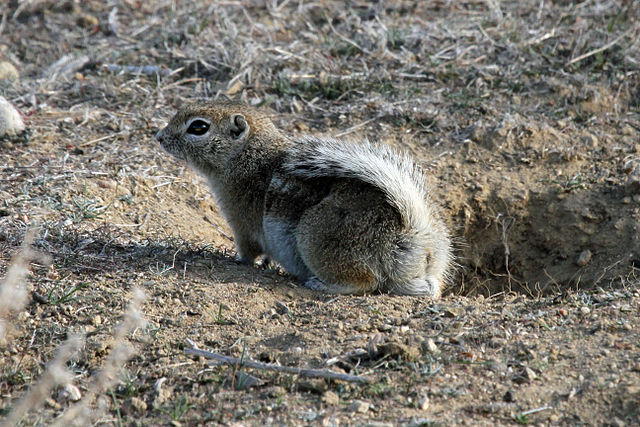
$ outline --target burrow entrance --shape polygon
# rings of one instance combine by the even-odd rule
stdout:
[[[510,291],[536,296],[572,289],[588,289],[600,286],[622,287],[640,281],[640,218],[636,201],[627,195],[624,186],[598,186],[572,191],[554,186],[543,187],[538,190],[527,189],[525,183],[501,185],[479,184],[469,189],[467,198],[454,200],[455,195],[446,196],[449,211],[455,211],[454,234],[462,237],[458,243],[457,261],[460,265],[455,283],[448,291],[468,295],[481,294],[487,296]]]

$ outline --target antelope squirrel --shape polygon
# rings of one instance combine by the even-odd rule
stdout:
[[[438,297],[450,270],[453,256],[449,234],[428,194],[423,173],[408,156],[399,154],[390,147],[363,141],[351,143],[335,139],[310,136],[290,138],[280,132],[265,113],[241,103],[218,101],[184,107],[178,111],[165,128],[157,132],[156,139],[168,153],[184,161],[207,178],[218,205],[232,230],[240,261],[252,264],[259,255],[274,260],[310,288],[332,293],[357,294],[377,292]]]

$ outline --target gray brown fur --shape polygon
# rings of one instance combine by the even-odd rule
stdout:
[[[448,232],[427,192],[422,172],[409,157],[399,154],[389,147],[364,141],[351,143],[337,140],[308,137],[290,139],[278,131],[265,113],[242,104],[230,102],[216,102],[190,106],[180,110],[156,137],[166,151],[183,160],[207,178],[217,201],[232,230],[240,259],[251,264],[260,254],[273,259],[311,288],[334,293],[357,294],[376,292],[438,296],[451,268],[451,246]],[[192,123],[202,133],[201,120],[209,127],[200,137],[187,130]]]

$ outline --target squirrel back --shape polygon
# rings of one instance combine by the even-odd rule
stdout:
[[[389,204],[395,208],[400,215],[405,229],[404,236],[407,240],[402,248],[404,253],[397,256],[387,273],[396,276],[387,290],[394,293],[415,295],[433,293],[434,284],[437,288],[449,279],[450,269],[452,262],[451,242],[446,227],[440,218],[437,208],[431,199],[426,186],[424,173],[408,155],[399,153],[388,145],[371,143],[366,140],[347,142],[331,138],[322,138],[311,136],[305,136],[296,140],[287,150],[289,155],[282,167],[289,173],[302,179],[319,178],[352,178],[369,184],[383,192]],[[426,280],[397,280],[404,277],[410,277],[416,269],[426,267]]]

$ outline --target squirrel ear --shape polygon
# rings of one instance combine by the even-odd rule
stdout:
[[[245,118],[242,114],[237,113],[231,116],[231,121],[229,130],[232,138],[238,140],[243,139],[248,134],[249,130],[249,126]]]

